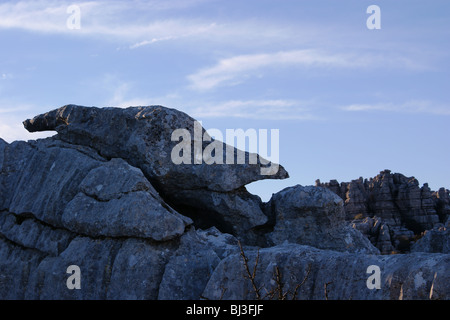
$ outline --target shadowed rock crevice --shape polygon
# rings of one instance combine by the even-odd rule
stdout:
[[[244,242],[255,245],[262,245],[256,231],[258,228],[266,225],[268,219],[262,209],[263,203],[259,197],[251,194],[247,191],[245,187],[240,188],[229,192],[216,192],[203,189],[187,190],[178,191],[174,194],[165,197],[170,204],[178,211],[191,218],[197,228],[204,229],[215,227],[222,232],[232,234],[238,237]]]

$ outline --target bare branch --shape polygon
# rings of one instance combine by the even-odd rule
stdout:
[[[277,286],[276,290],[278,293],[278,300],[283,300],[285,299],[285,295],[283,293],[283,289],[284,285],[282,282],[282,277],[278,266],[276,266],[275,269],[275,275],[276,279],[275,279]]]
[[[221,288],[222,290],[221,295],[219,300],[223,300],[223,298],[224,294],[227,289],[228,288],[226,288],[222,285],[221,284]]]
[[[329,281],[331,282],[328,282],[324,284],[324,288],[325,300],[328,300],[328,284],[329,286],[332,282],[333,284],[333,281]]]
[[[294,301],[297,297],[299,289],[302,287],[307,280],[311,271],[311,264],[308,264],[308,268],[306,274],[303,279],[301,283],[297,284],[293,292],[289,290],[284,291],[285,284],[283,280],[282,274],[279,267],[275,265],[273,276],[276,286],[270,290],[264,287],[264,284],[258,287],[256,283],[256,279],[257,269],[259,263],[260,255],[259,248],[257,251],[254,265],[251,272],[248,262],[249,260],[245,253],[241,243],[238,239],[238,243],[240,251],[240,255],[243,261],[245,273],[244,277],[249,280],[253,288],[257,300],[262,300],[268,298],[271,300],[275,298],[275,297],[279,300],[286,300],[291,294]],[[261,295],[261,291],[263,287],[266,292],[264,296]],[[328,292],[325,286],[326,297],[328,300]],[[222,297],[225,291],[226,290],[223,288]],[[331,283],[331,282],[326,284],[326,286]]]
[[[302,282],[295,287],[294,292],[292,296],[292,300],[296,300],[297,295],[298,293],[298,289],[304,285],[304,284],[307,280],[311,271],[312,265],[310,264],[312,263],[308,264],[308,269],[306,274]]]
[[[260,291],[261,290],[263,286],[259,287],[257,286],[255,281],[256,275],[256,271],[259,260],[259,249],[258,249],[254,267],[252,274],[250,271],[248,264],[248,260],[247,256],[246,256],[240,241],[238,239],[238,243],[240,250],[240,254],[243,260],[246,273],[246,278],[248,278],[249,279],[251,283],[256,296],[256,300],[261,300],[261,296]]]

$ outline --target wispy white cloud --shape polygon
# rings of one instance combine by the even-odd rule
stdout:
[[[114,75],[106,74],[100,82],[102,87],[106,88],[110,93],[110,98],[102,105],[126,108],[132,106],[138,106],[161,105],[183,111],[197,119],[208,118],[234,118],[255,119],[278,120],[317,120],[321,119],[313,110],[316,105],[315,101],[303,101],[284,99],[259,99],[239,100],[239,99],[215,102],[207,101],[201,98],[195,98],[189,95],[181,94],[173,92],[158,96],[133,96],[134,87],[132,83],[121,80]]]
[[[80,29],[68,29],[67,20],[72,14],[67,12],[69,6],[74,4],[73,1],[37,0],[0,3],[0,29],[17,29],[48,34],[64,34],[74,36],[85,36],[130,43],[126,48],[135,49],[158,42],[191,38],[213,41],[224,41],[228,43],[247,43],[250,38],[255,45],[258,39],[272,39],[287,37],[285,29],[269,25],[264,21],[226,21],[219,23],[204,16],[187,18],[167,13],[192,7],[208,1],[204,0],[174,1],[159,0],[155,1],[82,1],[74,3],[80,8],[80,17],[81,25]]]
[[[31,31],[59,33],[69,31],[66,24],[66,21],[69,16],[67,9],[70,4],[64,1],[40,0],[35,1],[4,2],[0,4],[0,29],[22,29]],[[92,7],[94,3],[90,2],[85,2],[78,4],[87,10]]]
[[[321,50],[311,49],[306,49],[302,50],[297,50],[283,51],[272,53],[250,54],[234,56],[230,58],[223,59],[213,66],[202,69],[192,74],[187,77],[190,83],[190,88],[198,90],[208,90],[219,86],[228,85],[236,85],[248,78],[259,74],[263,69],[271,67],[302,66],[306,67],[335,68],[371,68],[381,66],[388,66],[410,68],[413,64],[409,59],[401,57],[373,55],[369,53],[329,53]]]
[[[292,46],[293,38],[297,44],[311,43],[319,31],[313,27],[302,25],[301,28],[278,21],[267,21],[266,19],[248,18],[240,20],[215,17],[190,11],[185,14],[178,14],[183,11],[212,0],[168,1],[164,0],[144,1],[133,0],[127,1],[82,1],[74,3],[80,7],[81,29],[68,29],[67,20],[71,15],[66,9],[75,2],[64,0],[41,0],[29,1],[23,0],[16,2],[8,2],[0,3],[0,29],[17,29],[45,34],[61,34],[78,37],[92,37],[118,43],[120,48],[135,49],[161,42],[186,41],[195,41],[197,47],[213,47],[224,46],[228,49],[233,48],[253,48],[261,46]]]
[[[442,104],[427,100],[412,100],[402,103],[397,103],[387,102],[371,104],[353,104],[341,107],[339,108],[345,111],[354,112],[383,111],[386,112],[409,113],[425,113],[439,115],[450,115],[450,104]]]
[[[0,29],[19,29],[43,33],[63,33],[77,35],[106,36],[118,37],[122,39],[138,39],[143,37],[153,39],[165,39],[180,34],[194,34],[202,31],[211,23],[206,23],[181,19],[159,19],[154,17],[158,10],[180,9],[202,2],[198,0],[194,1],[152,1],[84,1],[75,3],[80,9],[81,28],[76,30],[69,29],[66,22],[72,13],[66,11],[69,6],[74,4],[72,1],[38,0],[34,1],[4,2],[0,4]],[[151,13],[151,18],[143,20],[144,13]]]
[[[146,30],[142,33],[142,37],[147,37],[152,34],[155,36],[149,40],[143,40],[129,46],[130,49],[134,49],[145,46],[153,44],[157,42],[175,40],[182,38],[186,38],[190,37],[201,36],[213,32],[217,25],[214,23],[201,23],[189,21],[183,21],[179,20],[177,21],[171,20],[173,21],[160,21],[153,25],[153,30]]]
[[[333,57],[320,56],[309,50],[298,50],[294,51],[272,53],[252,54],[234,56],[230,58],[226,58],[219,61],[216,65],[202,69],[195,73],[188,76],[188,79],[191,83],[191,88],[199,90],[207,90],[225,84],[236,84],[241,82],[254,71],[265,67],[277,65],[298,64],[308,65],[314,63],[333,63]]]
[[[223,118],[227,117],[251,119],[285,120],[317,120],[320,118],[313,114],[308,102],[304,102],[292,100],[274,99],[268,99],[266,100],[233,100],[216,103],[205,103],[200,107],[190,108],[188,113],[197,118]]]
[[[167,37],[157,38],[153,38],[150,40],[145,40],[141,41],[129,46],[130,49],[135,49],[144,46],[152,44],[158,42],[163,41],[172,40],[176,38],[175,36],[165,36]]]
[[[310,24],[301,22],[292,24],[278,20],[271,21],[263,18],[228,19],[224,17],[209,16],[200,10],[194,14],[192,9],[185,14],[180,13],[211,1],[209,0],[132,0],[128,1],[94,0],[77,1],[67,0],[23,0],[0,3],[0,29],[17,29],[47,34],[63,34],[69,36],[93,37],[118,43],[118,49],[137,49],[157,43],[178,41],[196,48],[204,47],[211,52],[211,47],[216,54],[222,52],[235,52],[233,56],[221,60],[215,65],[200,70],[190,75],[191,87],[202,90],[213,88],[219,85],[239,83],[244,79],[252,76],[254,70],[273,65],[294,65],[342,67],[379,65],[391,67],[423,68],[423,57],[417,60],[416,48],[410,52],[404,48],[404,44],[386,48],[386,44],[376,44],[376,48],[358,47],[358,38],[352,38],[351,44],[345,39],[353,33],[345,28],[346,37],[327,26]],[[73,30],[68,28],[66,23],[71,14],[67,12],[68,7],[74,4],[80,7],[81,28]],[[261,54],[237,55],[244,50],[261,50]],[[284,51],[266,53],[268,48],[279,47]],[[315,48],[312,50],[298,50],[298,48]]]

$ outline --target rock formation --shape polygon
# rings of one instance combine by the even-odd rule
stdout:
[[[408,252],[412,243],[421,237],[422,233],[433,228],[442,226],[447,220],[450,213],[450,200],[449,191],[443,188],[436,192],[431,191],[426,182],[421,188],[418,181],[413,177],[407,177],[399,173],[392,174],[390,170],[384,170],[374,178],[368,179],[359,178],[350,182],[338,183],[335,179],[327,183],[316,182],[316,186],[328,188],[344,200],[344,204],[346,215],[346,220],[353,221],[355,227],[368,237],[371,241],[382,253],[401,252]]]
[[[184,211],[188,211],[206,226],[221,224],[220,229],[227,232],[235,231],[243,236],[251,237],[250,229],[265,223],[267,219],[260,207],[260,202],[249,194],[243,186],[248,183],[262,179],[286,179],[289,175],[281,165],[274,175],[262,175],[260,170],[263,166],[259,160],[257,164],[244,164],[210,165],[203,162],[194,165],[196,155],[193,151],[190,156],[190,164],[175,164],[171,158],[172,151],[179,141],[172,141],[172,133],[177,129],[186,129],[192,139],[191,150],[195,149],[197,144],[202,148],[201,155],[211,139],[204,129],[196,127],[196,121],[185,113],[160,106],[122,108],[99,108],[68,105],[41,115],[23,122],[25,127],[30,132],[54,130],[58,132],[58,139],[74,145],[89,147],[105,159],[120,158],[137,168],[141,169],[146,178],[154,185],[169,204]],[[225,164],[227,151],[225,143],[222,147]],[[233,148],[234,159],[237,155],[237,149]],[[212,201],[200,201],[208,196]],[[249,154],[245,152],[245,158],[248,159]],[[242,223],[233,223],[237,220]],[[249,204],[242,207],[244,203]]]
[[[345,222],[345,214],[342,199],[332,192],[325,188],[310,186],[305,187],[298,185],[293,187],[289,187],[273,195],[268,204],[275,223],[273,231],[268,236],[272,244],[281,244],[285,241],[313,246],[317,248],[351,252],[360,252],[376,254],[379,252],[362,234]]]
[[[297,185],[277,192],[267,204],[245,190],[245,184],[261,179],[282,179],[289,176],[281,165],[275,175],[262,175],[260,170],[267,163],[210,165],[206,164],[174,164],[169,155],[178,142],[171,139],[173,130],[183,128],[192,133],[195,129],[194,119],[179,111],[160,106],[120,108],[92,108],[69,105],[25,121],[25,128],[31,131],[56,130],[58,135],[34,141],[7,143],[0,138],[0,299],[252,299],[257,297],[245,272],[245,264],[255,267],[255,281],[269,293],[259,298],[276,298],[276,288],[282,288],[284,297],[306,299],[450,299],[449,274],[448,231],[437,223],[447,218],[450,206],[448,191],[443,189],[434,193],[423,187],[418,194],[415,182],[397,185],[404,178],[387,176],[377,197],[372,198],[370,185],[355,183],[348,201],[340,199],[346,186],[336,184],[317,187]],[[372,244],[392,245],[392,229],[399,233],[403,227],[406,234],[427,231],[408,254],[384,255]],[[371,264],[381,268],[381,289],[372,289],[367,286],[368,268]],[[73,265],[81,272],[80,288],[71,288],[69,284]],[[398,215],[395,204],[415,210]],[[360,213],[362,218],[357,226],[348,217]],[[393,199],[391,183],[399,188]],[[240,151],[232,149],[234,156]]]
[[[425,231],[422,238],[421,238],[411,246],[411,252],[421,252],[444,253],[450,253],[450,220],[448,220],[445,226],[437,226],[430,230]]]

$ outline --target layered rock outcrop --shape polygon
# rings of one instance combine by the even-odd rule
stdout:
[[[412,243],[421,237],[422,233],[437,226],[442,226],[447,220],[450,213],[450,200],[449,191],[443,188],[436,192],[431,191],[426,182],[421,188],[418,181],[413,177],[407,177],[399,173],[393,173],[389,170],[384,170],[374,178],[366,179],[361,178],[348,182],[338,182],[334,180],[327,183],[316,182],[316,186],[328,188],[344,200],[344,204],[347,221],[353,221],[355,227],[368,237],[371,241],[382,253],[403,252],[408,252]]]
[[[170,158],[171,149],[179,142],[171,139],[172,131],[181,127],[191,132],[195,129],[194,119],[179,111],[158,106],[127,108],[92,108],[69,105],[24,122],[25,127],[31,131],[55,130],[59,133],[54,137],[27,142],[17,141],[10,144],[0,139],[0,299],[250,299],[255,298],[249,280],[245,275],[245,264],[255,264],[255,280],[270,292],[281,282],[287,297],[305,299],[450,299],[448,272],[449,260],[447,234],[435,236],[443,229],[432,229],[422,238],[424,242],[409,254],[384,256],[346,217],[345,202],[326,187],[303,186],[297,185],[278,192],[266,204],[245,189],[245,183],[266,178],[286,178],[288,174],[282,166],[273,176],[262,175],[260,169],[267,164],[174,164]],[[366,286],[368,265],[377,265],[381,270],[382,288],[374,290]],[[449,209],[448,193],[441,191],[431,194],[436,204],[436,216],[440,219]],[[68,285],[72,266],[79,267],[82,285],[77,290]],[[375,216],[366,226],[380,224]],[[429,224],[428,218],[417,221]],[[328,290],[324,296],[324,285],[328,285]],[[277,295],[266,295],[267,300]]]

